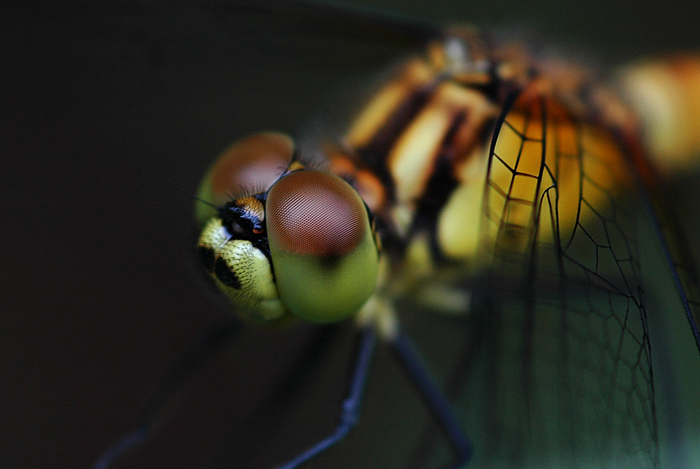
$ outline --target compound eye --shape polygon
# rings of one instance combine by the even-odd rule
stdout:
[[[378,253],[366,208],[361,198],[351,186],[338,177],[316,171],[304,170],[291,173],[281,178],[269,191],[266,204],[266,219],[269,244],[277,286],[282,300],[291,312],[302,319],[321,323],[341,321],[356,312],[374,292],[378,273]]]
[[[236,142],[226,149],[215,161],[200,184],[198,195],[200,199],[216,206],[220,206],[235,197],[253,195],[266,192],[274,183],[288,168],[292,160],[294,152],[294,142],[289,136],[279,133],[267,132],[252,135]],[[196,213],[197,220],[202,224],[215,213],[214,208],[198,202]]]

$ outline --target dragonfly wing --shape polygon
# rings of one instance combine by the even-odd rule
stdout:
[[[603,463],[636,467],[657,466],[659,457],[647,316],[639,273],[638,212],[629,199],[634,184],[625,151],[610,133],[575,117],[552,98],[527,91],[511,96],[496,126],[490,150],[484,200],[481,240],[492,267],[484,310],[489,332],[485,337],[483,376],[485,409],[472,423],[481,427],[483,455],[488,461],[520,465],[562,467]]]
[[[640,158],[637,165],[637,175],[643,194],[642,201],[651,221],[651,226],[660,241],[664,259],[670,265],[673,284],[678,293],[694,339],[700,352],[700,330],[698,326],[700,322],[700,291],[697,270],[690,253],[692,252],[674,215],[659,179],[653,177],[656,172],[648,161]]]

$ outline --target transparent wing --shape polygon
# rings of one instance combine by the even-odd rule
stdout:
[[[640,158],[637,162],[639,184],[642,186],[642,201],[651,220],[651,228],[660,240],[663,258],[671,267],[671,280],[680,298],[681,304],[686,316],[691,333],[698,349],[700,350],[700,330],[698,326],[700,322],[700,284],[696,267],[693,261],[692,252],[683,234],[683,230],[677,221],[662,187],[654,176],[655,172],[650,163]]]
[[[484,200],[483,242],[493,268],[483,309],[488,332],[484,336],[484,365],[480,377],[486,404],[481,411],[474,408],[468,425],[478,426],[485,461],[520,465],[562,467],[599,465],[642,467],[656,466],[659,459],[647,313],[641,285],[638,238],[640,223],[637,207],[630,197],[635,186],[625,153],[613,136],[588,123],[576,119],[550,99],[524,92],[513,96],[503,112],[492,141]]]

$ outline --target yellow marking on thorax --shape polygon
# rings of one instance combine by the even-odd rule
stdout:
[[[438,218],[437,231],[438,243],[444,255],[449,258],[465,260],[474,258],[479,242],[479,234],[487,159],[487,145],[475,147],[472,155],[458,169],[458,179],[462,182],[453,192]]]
[[[474,141],[477,131],[483,126],[485,119],[492,114],[492,107],[481,93],[450,82],[442,84],[406,130],[399,138],[390,153],[387,162],[391,174],[396,185],[396,197],[399,203],[411,203],[422,195],[434,169],[435,159],[438,155],[445,137],[458,113],[465,113],[466,117],[455,137],[454,148],[457,158],[462,158],[463,154]]]
[[[430,83],[436,75],[435,71],[422,59],[414,59],[407,63],[400,74],[380,91],[365,107],[363,111],[353,124],[347,135],[348,142],[356,148],[362,147],[368,143],[385,122],[389,120],[390,115],[415,91]]]

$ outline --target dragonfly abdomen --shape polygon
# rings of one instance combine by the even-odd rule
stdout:
[[[661,59],[643,61],[622,69],[619,76],[622,91],[641,120],[644,133],[644,139],[651,157],[656,160],[658,167],[665,173],[675,173],[697,166],[697,157],[700,152],[700,67],[700,56],[696,54],[678,54]]]

